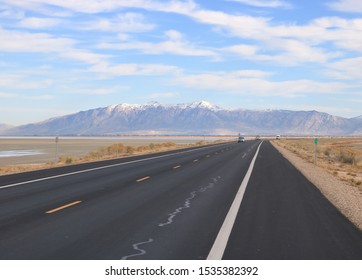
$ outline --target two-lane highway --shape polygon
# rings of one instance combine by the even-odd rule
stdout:
[[[298,172],[267,142],[248,141],[244,143],[230,143],[96,163],[0,177],[0,259],[207,259],[214,247],[218,256],[228,259],[270,259],[312,259],[317,258],[362,259],[362,233],[347,220]],[[218,239],[224,240],[225,245],[215,245]]]
[[[109,165],[74,171],[37,178],[29,178],[24,182],[16,182],[12,176],[10,184],[2,185],[0,192],[0,257],[10,259],[16,258],[35,259],[86,259],[90,258],[101,259],[119,259],[134,254],[134,244],[152,239],[154,251],[147,254],[147,258],[206,258],[209,249],[224,217],[222,213],[227,211],[248,166],[259,142],[249,142],[241,144],[225,144],[140,158],[133,158]],[[203,239],[207,239],[207,245],[194,239],[194,243],[200,243],[197,250],[188,250],[184,244],[185,234],[199,234],[199,227],[204,227]],[[214,234],[210,235],[209,224],[213,227]],[[187,217],[188,226],[182,222]],[[168,241],[162,236],[169,236]],[[203,218],[202,213],[208,217]]]

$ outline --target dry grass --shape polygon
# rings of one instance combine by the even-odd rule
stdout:
[[[10,174],[56,167],[68,165],[112,159],[131,156],[147,154],[165,151],[180,149],[189,147],[209,145],[226,142],[222,140],[218,140],[212,142],[200,141],[193,144],[177,144],[173,142],[157,143],[151,143],[148,145],[141,145],[137,146],[129,145],[125,145],[121,143],[113,144],[109,146],[100,148],[83,156],[68,156],[66,155],[60,156],[58,162],[54,162],[8,166],[0,167],[0,175]]]
[[[357,186],[362,192],[362,138],[320,138],[317,147],[317,165],[323,168],[340,179],[349,183],[354,186]],[[306,139],[286,139],[273,142],[283,147],[296,154],[309,162],[314,162],[314,143],[312,138]]]

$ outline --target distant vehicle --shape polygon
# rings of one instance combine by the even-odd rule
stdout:
[[[258,140],[262,139],[261,138],[260,135],[257,135],[255,139]]]
[[[276,140],[280,140],[281,135],[280,137],[280,135],[276,135]]]
[[[245,142],[245,138],[243,136],[239,136],[238,139],[238,143],[243,142]]]

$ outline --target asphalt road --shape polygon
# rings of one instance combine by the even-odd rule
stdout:
[[[0,177],[0,259],[205,259],[210,258],[237,259],[362,259],[362,233],[355,227],[306,179],[267,142],[249,141],[242,143],[231,143],[144,156],[81,165]]]

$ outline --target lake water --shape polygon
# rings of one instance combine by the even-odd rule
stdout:
[[[0,158],[15,157],[31,156],[44,154],[44,153],[39,151],[33,150],[15,150],[11,151],[11,150],[9,151],[0,151]]]

